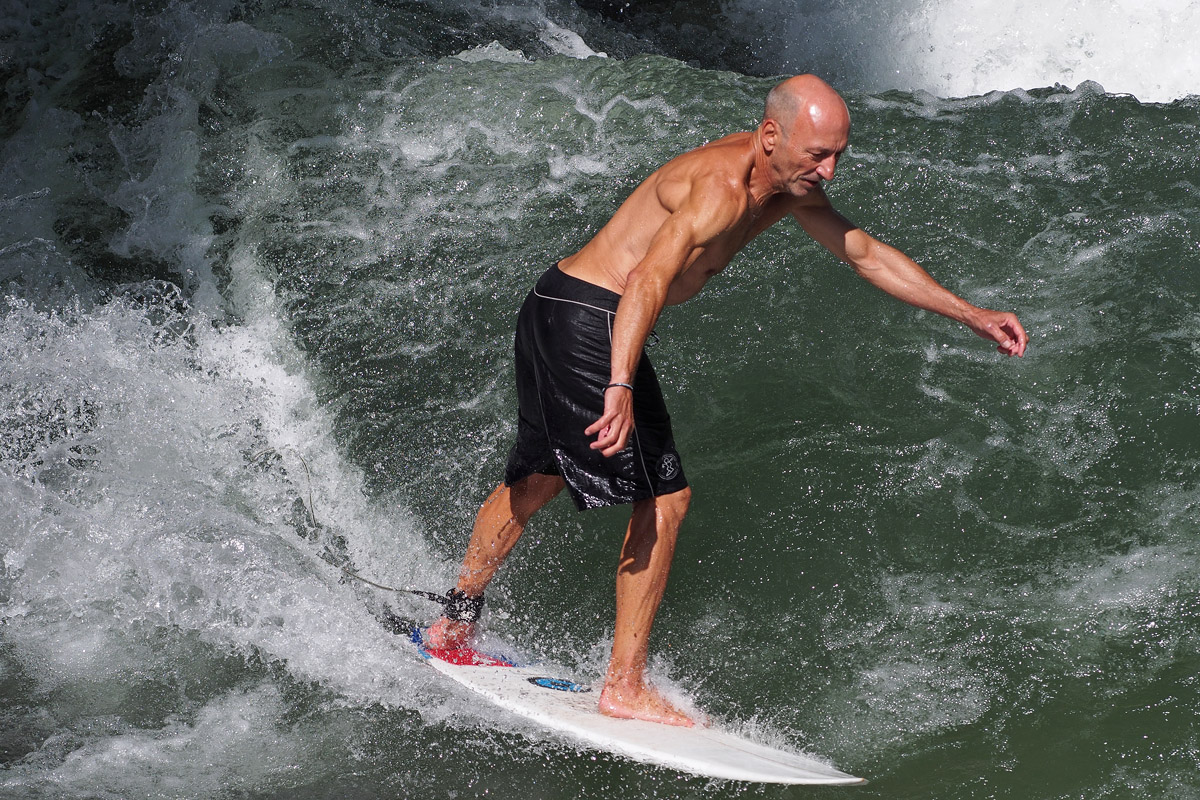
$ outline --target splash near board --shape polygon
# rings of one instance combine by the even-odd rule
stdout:
[[[509,660],[467,648],[444,650],[425,647],[421,629],[409,628],[409,638],[432,668],[507,710],[575,739],[584,744],[639,761],[705,777],[767,783],[847,785],[865,783],[863,779],[846,774],[813,757],[772,748],[712,727],[684,728],[642,721],[615,719],[598,713],[598,691],[555,674],[552,669],[518,665]]]

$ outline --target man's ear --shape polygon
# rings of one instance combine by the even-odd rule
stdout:
[[[778,145],[781,131],[777,122],[771,118],[766,118],[760,125],[760,140],[763,147],[764,153],[769,155]]]

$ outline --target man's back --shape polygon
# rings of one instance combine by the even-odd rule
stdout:
[[[659,168],[634,190],[610,220],[582,250],[560,262],[560,268],[568,274],[623,295],[629,274],[642,262],[667,219],[684,209],[693,191],[715,196],[728,208],[730,222],[719,236],[691,253],[682,272],[673,280],[666,304],[677,304],[695,295],[712,275],[720,271],[749,240],[787,214],[782,196],[760,207],[750,195],[749,178],[755,163],[754,133],[735,133],[678,156]]]

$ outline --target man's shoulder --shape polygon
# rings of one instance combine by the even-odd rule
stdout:
[[[699,165],[707,171],[717,171],[740,167],[752,158],[752,134],[748,132],[738,132],[706,143],[683,154],[674,160],[692,165]]]
[[[658,179],[664,182],[685,184],[690,188],[702,188],[706,191],[743,192],[752,159],[752,150],[748,147],[750,133],[740,133],[724,137],[686,152],[666,163],[658,172]]]
[[[696,149],[712,148],[727,145],[733,145],[742,146],[750,143],[754,134],[752,131],[739,131],[718,138],[705,143]]]

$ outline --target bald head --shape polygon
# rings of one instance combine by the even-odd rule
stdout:
[[[840,95],[827,83],[814,75],[806,74],[786,79],[771,90],[767,97],[763,120],[773,119],[786,137],[799,122],[801,126],[811,124],[814,128],[826,131],[841,131],[848,134],[850,122],[848,109]]]
[[[848,109],[839,94],[824,81],[812,75],[800,75],[783,81],[768,94],[763,120],[755,135],[756,152],[762,160],[760,173],[772,192],[785,192],[797,197],[802,197],[833,178],[838,160],[848,145],[850,122]]]

